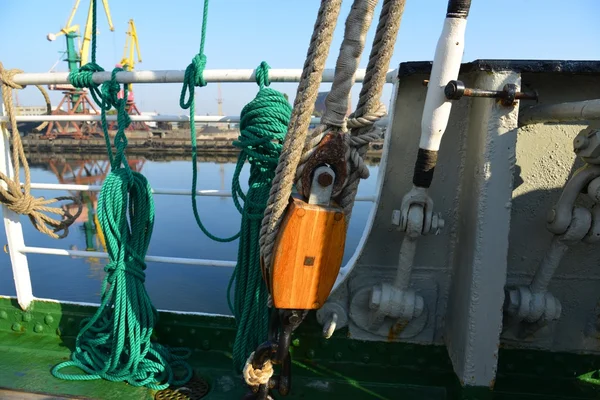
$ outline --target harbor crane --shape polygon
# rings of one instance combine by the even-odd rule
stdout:
[[[54,41],[59,37],[64,35],[66,39],[66,61],[68,65],[69,72],[73,72],[89,62],[92,33],[92,24],[93,2],[90,0],[86,23],[78,53],[75,43],[75,39],[80,37],[80,26],[73,23],[75,15],[79,7],[81,0],[76,0],[65,26],[56,33],[49,33],[46,38],[50,41]],[[71,85],[49,85],[49,90],[61,90],[64,95],[60,103],[53,111],[53,115],[92,114],[99,114],[98,109],[90,99],[87,90],[75,88]],[[95,122],[69,122],[50,122],[44,137],[53,138],[60,136],[68,136],[76,138],[90,137],[96,135],[101,135],[99,124]],[[102,0],[110,31],[114,31],[108,0]]]
[[[123,56],[120,62],[116,66],[128,71],[133,71],[136,61],[136,54],[138,63],[142,62],[141,52],[138,39],[137,30],[133,19],[129,19],[128,24],[128,29],[126,33],[126,39],[124,47]],[[126,105],[126,110],[129,115],[141,115],[141,114],[137,107],[134,99],[134,95],[131,84],[127,84],[128,93]],[[127,129],[129,131],[150,131],[149,125],[144,122],[138,121],[133,121]],[[109,129],[114,130],[117,126],[115,122],[110,122]],[[119,98],[123,98],[123,91],[121,90],[119,94]]]

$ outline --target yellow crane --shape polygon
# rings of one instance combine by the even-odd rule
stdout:
[[[142,62],[141,52],[140,49],[137,32],[133,18],[128,21],[128,29],[126,33],[126,38],[122,60],[120,61],[120,65],[124,70],[129,71],[133,70],[136,62],[135,55],[137,55],[137,62]],[[132,87],[129,83],[128,88],[130,95],[132,94]]]
[[[78,24],[72,25],[73,20],[78,9],[81,0],[76,0],[75,4],[64,28],[56,33],[51,33],[46,36],[49,41],[55,41],[60,35],[65,35],[67,42],[67,60],[69,67],[69,71],[74,71],[80,66],[87,64],[89,60],[90,49],[92,33],[92,19],[93,7],[92,9],[93,0],[90,0],[90,5],[88,13],[79,55],[77,55],[74,39],[79,36],[80,28]],[[112,20],[108,3],[108,0],[102,0],[103,5],[108,21],[110,31],[114,31]]]

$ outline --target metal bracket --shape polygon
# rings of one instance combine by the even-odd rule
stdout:
[[[501,104],[505,106],[513,106],[516,100],[537,100],[539,95],[535,92],[518,92],[515,84],[506,84],[501,91],[472,88],[466,88],[462,81],[454,80],[447,84],[444,91],[445,95],[448,100],[460,100],[463,96],[470,97],[497,98],[501,100]]]
[[[327,166],[322,166],[315,169],[312,181],[308,203],[316,205],[329,206],[333,191],[335,176],[333,169]]]

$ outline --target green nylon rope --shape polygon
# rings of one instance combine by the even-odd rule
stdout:
[[[268,72],[269,66],[263,61],[256,71],[256,80],[261,88],[255,98],[243,108],[241,113],[240,136],[233,144],[241,150],[237,161],[232,184],[232,191],[235,204],[240,209],[239,198],[244,202],[242,213],[241,233],[238,251],[237,264],[228,286],[228,298],[229,306],[235,317],[237,329],[233,350],[233,364],[236,371],[241,372],[249,355],[262,343],[267,339],[268,332],[269,312],[267,304],[268,291],[261,273],[259,238],[262,218],[268,201],[271,186],[292,112],[292,108],[282,93],[269,88]],[[246,160],[250,163],[249,191],[244,195],[239,182],[239,177]],[[231,290],[235,281],[235,288],[232,305],[231,298]]]
[[[204,53],[204,47],[206,35],[208,8],[209,0],[204,0],[203,17],[201,32],[201,39],[199,52],[192,60],[185,71],[183,84],[180,96],[180,107],[183,109],[190,109],[190,125],[192,149],[192,185],[191,196],[193,213],[197,224],[203,233],[212,240],[219,242],[230,242],[240,238],[240,232],[226,238],[219,237],[211,233],[204,225],[200,217],[197,205],[197,177],[198,173],[197,168],[197,143],[195,121],[195,86],[203,87],[207,85],[203,75],[206,64],[206,57]],[[236,204],[237,209],[241,212],[241,208]]]
[[[124,130],[132,123],[125,107],[128,93],[127,85],[123,85],[124,96],[119,100],[118,95],[120,88],[115,75],[124,69],[116,68],[112,71],[111,80],[102,84],[102,91],[89,79],[81,83],[97,90],[96,95],[100,100],[102,126],[112,169],[103,183],[99,198],[97,215],[106,239],[109,262],[104,269],[106,273],[102,286],[102,300],[97,312],[90,318],[83,320],[70,361],[61,362],[50,371],[57,378],[77,381],[101,379],[112,381],[124,381],[133,386],[145,386],[159,391],[171,385],[183,385],[192,377],[192,368],[183,360],[191,355],[188,349],[172,349],[151,341],[154,327],[158,319],[158,312],[152,304],[144,286],[146,265],[144,261],[151,237],[154,223],[154,204],[150,185],[143,175],[130,169],[125,157],[125,152],[128,142]],[[116,153],[112,152],[105,112],[113,106],[118,110],[118,129],[114,141]],[[62,373],[62,368],[77,367],[85,373]],[[175,369],[186,370],[182,378],[175,377]],[[95,0],[91,0],[94,8],[93,21],[95,25]],[[93,61],[96,47],[93,45]],[[95,44],[95,34],[91,40]]]

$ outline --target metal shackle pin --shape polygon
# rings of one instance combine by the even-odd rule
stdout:
[[[518,92],[515,84],[506,84],[501,91],[465,87],[464,82],[457,80],[451,80],[446,86],[444,90],[445,95],[448,100],[460,100],[463,96],[468,97],[499,98],[504,106],[512,106],[516,100],[537,100],[539,95],[535,92]]]

